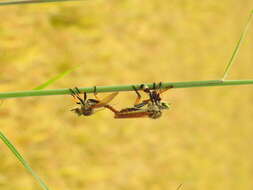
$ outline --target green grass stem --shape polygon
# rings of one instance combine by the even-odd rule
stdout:
[[[241,34],[239,39],[233,52],[231,57],[228,62],[223,75],[222,80],[225,80],[226,76],[227,78],[228,73],[230,70],[233,64],[237,54],[238,54],[240,46],[241,46],[242,42],[246,35],[250,25],[250,23],[252,19],[253,11],[251,11],[251,12],[246,25],[242,33]]]
[[[0,138],[11,151],[22,164],[26,169],[37,181],[42,188],[44,190],[49,190],[49,189],[45,183],[43,181],[35,172],[30,166],[28,162],[24,159],[14,146],[6,136],[0,131]]]
[[[219,80],[209,80],[205,81],[197,81],[175,82],[165,82],[163,83],[161,88],[187,88],[200,87],[221,86],[242,85],[248,85],[253,84],[253,80],[225,80],[227,81]],[[70,93],[69,89],[51,89],[49,90],[34,90],[24,91],[8,92],[4,92],[0,93],[0,99],[13,98],[20,98],[25,97],[40,96],[61,95],[70,94]],[[97,92],[102,92],[129,91],[133,91],[132,85],[133,87],[133,85],[137,87],[137,88],[141,85],[139,84],[134,84],[130,85],[126,85],[108,86],[97,86]],[[82,93],[83,92],[91,93],[94,91],[94,87],[85,87],[87,88],[78,87]],[[150,84],[145,84],[148,85],[151,89],[152,87],[153,83],[148,83]]]
[[[46,3],[62,2],[70,1],[68,2],[77,1],[83,1],[81,0],[21,0],[19,1],[0,1],[0,6],[14,5],[21,4],[31,4]]]

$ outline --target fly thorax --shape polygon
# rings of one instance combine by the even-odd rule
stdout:
[[[150,112],[160,111],[160,109],[156,104],[150,103],[147,105],[147,110]]]
[[[149,117],[153,119],[157,119],[157,118],[161,117],[162,113],[160,107],[159,109],[159,105],[158,107],[157,105],[153,103],[149,103],[148,105],[148,109],[147,110],[150,114],[149,113]]]
[[[90,107],[96,105],[98,102],[92,99],[88,99],[85,103],[86,108],[87,107]]]

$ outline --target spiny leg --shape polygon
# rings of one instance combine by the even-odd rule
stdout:
[[[162,86],[162,82],[159,82],[157,89],[159,89],[160,90]]]
[[[134,106],[138,105],[139,103],[140,105],[141,100],[141,96],[136,87],[134,86],[131,87],[133,88],[137,95],[137,97],[135,101]]]
[[[133,86],[133,88],[135,91],[137,95],[136,102],[135,100],[134,107],[136,108],[140,108],[147,104],[149,104],[147,103],[151,100],[150,99],[144,100],[141,102],[141,96],[139,92],[135,86]],[[145,87],[144,86],[143,83],[140,87],[141,88]]]
[[[153,83],[152,91],[151,89],[150,91],[149,87],[146,91],[149,95],[151,102],[154,103],[155,101],[156,87],[156,83]]]
[[[75,94],[75,92],[70,88],[69,87],[70,95],[74,96]]]
[[[162,89],[162,82],[159,82],[158,87],[159,91],[158,89],[158,93],[159,95],[168,90],[166,87],[166,89]]]
[[[77,96],[81,99],[82,98],[78,95],[82,93],[80,91],[76,86],[75,89],[77,91],[76,96]],[[85,92],[83,92],[83,102],[85,102],[87,98],[87,93]]]
[[[139,88],[139,89],[145,91],[143,92],[149,93],[150,90],[148,86],[143,84],[141,84]]]
[[[143,90],[145,87],[144,83],[143,85],[142,83],[139,87],[139,90]]]
[[[147,85],[141,84],[140,87],[141,91],[142,90],[149,95],[149,99],[147,100],[142,101],[145,102],[147,103],[149,101],[154,102],[153,94],[151,93],[154,91],[150,90],[150,89]],[[154,84],[156,83],[153,83],[153,87],[154,89],[156,85]]]
[[[153,85],[152,89],[155,90],[156,88],[156,83],[153,83]]]
[[[84,97],[82,98],[84,98],[83,100],[80,96],[81,93],[80,90],[76,87],[75,86],[76,93],[77,91],[76,96],[79,98],[77,99],[81,99],[80,100],[83,104],[87,98],[87,95],[85,91],[84,93]]]
[[[148,103],[150,100],[150,98],[142,101],[141,103],[141,96],[139,92],[135,86],[133,86],[133,88],[135,91],[137,95],[137,97],[136,101],[134,105],[134,107],[139,108],[143,107],[144,105],[148,104]],[[150,90],[146,85],[142,84],[139,86],[139,89],[144,91],[144,92],[149,94],[150,92]]]
[[[85,101],[87,97],[86,98],[86,94],[84,91],[84,98],[83,100],[80,96],[81,92],[80,91],[76,86],[75,89],[77,93],[76,92],[76,97],[80,100],[83,105],[85,104]]]
[[[157,89],[160,87],[155,83],[153,83],[153,85],[152,90],[150,90],[148,91],[150,98],[150,99],[153,105],[155,103],[156,105],[159,100],[160,102],[159,94],[157,93]]]
[[[79,100],[76,96],[74,91],[70,88],[69,90],[71,93],[69,94],[73,97],[76,104],[80,104]]]
[[[94,88],[93,93],[95,98],[99,101],[102,101],[98,98],[97,93],[98,95],[97,90],[96,86],[95,85]]]
[[[151,91],[150,88],[145,89],[144,92],[148,93],[150,98],[150,101],[154,104],[159,104],[157,103],[161,101],[161,100],[159,92],[161,88],[162,84],[161,82],[157,84],[155,83],[154,82]]]
[[[162,88],[162,82],[160,82],[159,85],[159,93],[158,91],[159,95],[160,95],[170,89],[174,87],[171,85],[168,86],[163,89]]]
[[[166,89],[160,89],[159,91],[159,95],[160,95],[170,89],[168,88],[164,88]]]
[[[160,94],[162,86],[162,82],[159,82],[155,91],[153,94],[153,97],[156,105],[158,106],[161,100]]]
[[[79,90],[76,86],[75,89],[77,93],[77,94],[81,94],[80,90]]]
[[[78,88],[76,86],[75,89],[77,92],[76,93],[74,90],[70,89],[69,89],[71,93],[71,94],[75,100],[77,104],[81,104],[79,103],[81,102],[83,105],[84,103],[84,102],[81,98],[78,93],[77,93],[78,91],[79,93],[80,92]],[[78,100],[81,101],[79,102],[78,103]]]
[[[85,102],[87,98],[87,93],[85,92],[83,92],[83,97]]]
[[[140,89],[141,89],[146,93],[149,95],[149,99],[147,100],[142,101],[147,103],[146,104],[149,102],[147,101],[151,101],[153,103],[158,103],[156,102],[161,100],[161,99],[159,95],[159,92],[157,92],[158,89],[159,91],[162,85],[161,81],[158,85],[155,83],[153,83],[153,85],[151,89],[147,86],[143,85],[145,84],[140,85]]]

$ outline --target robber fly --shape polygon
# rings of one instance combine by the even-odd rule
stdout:
[[[148,99],[141,101],[141,96],[136,87],[134,85],[133,88],[134,90],[137,95],[137,98],[135,102],[133,107],[123,109],[119,111],[109,105],[105,105],[104,107],[110,109],[115,114],[114,118],[133,118],[148,117],[154,119],[160,118],[162,114],[162,110],[171,108],[170,107],[170,105],[166,102],[162,101],[160,95],[171,87],[169,87],[165,89],[161,90],[162,83],[159,83],[158,88],[156,88],[156,84],[154,83],[152,89],[144,85],[141,85],[140,88],[142,90],[149,95],[149,99]]]
[[[81,93],[77,87],[76,87],[73,89],[69,89],[71,93],[72,96],[76,102],[76,104],[80,105],[82,107],[72,109],[71,111],[73,111],[79,116],[83,115],[85,116],[89,116],[93,114],[95,109],[104,107],[107,104],[119,93],[117,92],[115,92],[111,94],[100,100],[97,96],[96,87],[95,85],[94,89],[94,93],[95,99],[87,99],[87,94],[85,91],[83,94],[83,100],[80,96]]]

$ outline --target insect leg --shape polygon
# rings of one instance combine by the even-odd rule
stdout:
[[[71,93],[70,94],[74,99],[74,101],[78,104],[80,104],[79,100],[76,96],[75,92],[70,88],[69,90]]]
[[[162,85],[162,82],[159,82],[152,94],[152,97],[156,105],[158,106],[158,105],[161,100],[160,93]]]
[[[76,87],[75,86],[76,93],[77,91],[76,95],[78,98],[78,100],[79,98],[81,102],[85,102],[81,99],[81,98],[79,94],[81,94],[80,90]],[[86,93],[84,92],[85,93],[84,98],[85,101],[86,99]],[[83,101],[81,101],[81,100],[82,100]]]
[[[75,88],[76,92],[74,90],[70,89],[70,93],[71,92],[73,97],[76,99],[77,99],[83,104],[84,104],[84,100],[79,96],[80,91],[79,90],[76,86]],[[78,103],[77,102],[77,104],[78,104]]]
[[[151,100],[150,99],[144,100],[141,102],[141,96],[136,87],[134,86],[132,86],[135,91],[137,95],[136,102],[135,100],[134,107],[136,108],[140,108],[147,104],[149,104],[147,103]]]
[[[159,95],[160,95],[170,89],[174,87],[171,85],[163,89],[161,89],[162,85],[161,81],[159,84],[161,84],[159,88],[159,93],[158,91]]]
[[[139,89],[145,91],[143,92],[149,93],[150,90],[149,87],[143,84],[141,84]]]
[[[155,90],[156,88],[156,83],[153,83],[153,85],[152,89]]]
[[[87,93],[85,91],[83,94],[84,101],[86,101],[87,97]]]
[[[162,86],[162,82],[159,82],[157,90],[158,88],[160,90]]]
[[[141,96],[136,87],[134,86],[132,86],[134,90],[137,95],[137,97],[135,101],[134,106],[138,105],[139,103],[140,105],[141,100]]]
[[[147,86],[143,84],[141,86],[140,84],[140,89],[141,89],[146,93],[149,95],[149,99],[147,100],[141,101],[144,103],[145,101],[145,104],[144,105],[148,103],[150,100],[153,104],[155,102],[156,98],[156,90],[155,92],[156,85],[154,82],[153,85],[152,89],[155,89],[153,90],[149,90],[151,89]]]
[[[76,92],[79,94],[81,94],[80,90],[76,87],[75,88]]]
[[[161,86],[162,88],[162,82],[159,82],[158,87],[158,94],[159,96],[162,92]],[[166,88],[165,92],[167,90]]]
[[[82,98],[78,95],[82,93],[80,91],[76,86],[75,89],[77,91],[76,95],[81,99]],[[87,93],[85,92],[83,92],[83,100],[84,102],[87,98]]]
[[[161,94],[167,91],[168,90],[170,89],[168,88],[164,89],[160,89],[159,91],[159,94]]]
[[[156,99],[156,90],[155,92],[156,85],[157,84],[153,83],[153,87],[152,90],[153,88],[152,92],[149,88],[148,91],[146,92],[148,92],[151,102],[154,103]]]
[[[75,94],[75,92],[70,88],[69,87],[70,95],[74,96]]]
[[[95,97],[99,102],[100,100],[97,95],[98,93],[97,94],[97,89],[95,85],[94,88],[93,93]]]
[[[152,102],[154,102],[154,98],[152,94],[152,92],[149,87],[143,84],[140,86],[140,90],[141,89],[146,93],[149,95],[149,100]],[[155,88],[155,83],[153,83],[153,88]]]

